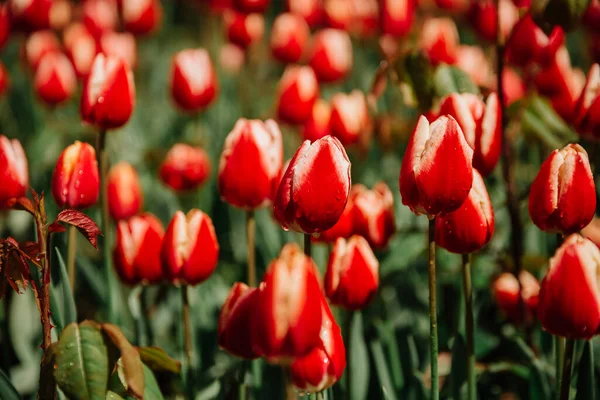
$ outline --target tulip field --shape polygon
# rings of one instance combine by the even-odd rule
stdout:
[[[8,0],[0,2],[0,400],[38,399],[101,400],[272,400],[426,400],[600,400],[600,257],[600,0]]]

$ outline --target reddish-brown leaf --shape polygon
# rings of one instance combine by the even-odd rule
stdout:
[[[94,221],[87,215],[80,211],[72,209],[65,209],[59,213],[56,219],[50,227],[56,229],[54,225],[60,222],[61,223],[69,224],[75,226],[80,232],[96,249],[97,247],[97,236],[101,234],[100,230]]]
[[[8,208],[25,211],[35,216],[35,207],[31,200],[26,197],[17,197],[6,200],[3,206],[4,208]]]
[[[3,281],[3,286],[7,283],[11,286],[14,291],[20,294],[25,291],[31,278],[27,259],[24,254],[20,251],[18,243],[12,238],[11,237],[4,239],[0,239],[0,281]]]

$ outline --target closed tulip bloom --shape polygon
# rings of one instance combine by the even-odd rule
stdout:
[[[593,64],[588,73],[585,85],[576,104],[574,115],[574,123],[580,134],[594,138],[600,138],[600,66],[597,64]]]
[[[350,94],[340,93],[335,94],[331,100],[332,107],[330,123],[331,134],[340,140],[341,143],[346,146],[358,142],[361,137],[370,129],[370,118],[367,105],[366,98],[363,92],[359,90],[353,90]]]
[[[112,218],[117,221],[130,218],[140,212],[143,204],[143,193],[138,174],[133,166],[126,162],[120,162],[111,167],[107,179],[107,191],[109,212]]]
[[[87,143],[75,141],[75,143],[67,147],[61,154],[57,161],[52,178],[52,194],[57,205],[62,208],[72,208],[79,209],[86,208],[95,204],[98,198],[100,183],[96,153],[94,147]]]
[[[352,45],[349,34],[342,30],[328,28],[320,31],[314,35],[310,59],[310,65],[314,70],[319,81],[328,82],[337,81],[344,78],[349,73],[352,68],[353,62],[353,52]]]
[[[303,138],[312,142],[322,138],[323,137],[330,134],[331,107],[329,103],[322,99],[318,99],[313,106],[312,111],[308,119],[304,124],[303,133]]]
[[[65,47],[65,51],[72,63],[75,71],[78,77],[83,78],[89,74],[95,57],[97,53],[97,46],[96,41],[83,24],[79,23],[73,23],[63,32],[63,42]]]
[[[288,66],[285,71],[278,85],[278,117],[283,121],[292,124],[301,124],[307,121],[310,117],[314,105],[319,95],[319,87],[317,79],[314,72],[311,67],[305,66]]]
[[[113,56],[122,59],[131,69],[135,69],[137,62],[137,46],[135,37],[133,34],[126,32],[121,33],[119,32],[106,32],[102,34],[99,42],[100,44],[100,52],[104,53],[107,56]]]
[[[313,393],[319,392],[330,387],[340,379],[346,366],[346,351],[341,331],[335,320],[325,299],[321,296],[322,319],[322,323],[320,335],[320,344],[305,356],[295,359],[291,366],[291,378],[294,385],[298,390]]]
[[[360,38],[367,38],[372,37],[378,33],[379,29],[379,6],[380,0],[351,0],[352,5],[354,10],[351,31],[355,35]]]
[[[236,282],[230,291],[227,298],[222,306],[218,322],[218,346],[235,356],[247,359],[253,359],[259,356],[254,350],[251,331],[252,327],[252,323],[255,307],[257,306],[258,292],[258,288],[251,288],[241,282]]]
[[[354,28],[355,14],[356,14],[354,6],[352,3],[353,0],[323,0],[324,4],[324,11],[325,25],[331,28],[336,29],[343,30],[348,32]]]
[[[344,148],[336,137],[326,136],[312,143],[305,141],[293,157],[280,183],[274,202],[274,216],[285,229],[291,229],[309,234],[326,230],[334,226],[341,216],[347,202],[351,184],[350,163]]]
[[[338,305],[349,310],[359,310],[367,306],[375,296],[379,285],[379,263],[367,241],[361,236],[356,235],[347,240],[341,238],[337,239],[332,252],[330,256],[325,277],[325,291],[332,304]]]
[[[87,0],[83,3],[82,12],[82,21],[88,30],[95,38],[99,39],[103,33],[115,30],[118,24],[118,15],[117,2],[113,0]]]
[[[246,14],[253,13],[263,13],[267,8],[269,4],[269,0],[233,0],[233,4],[236,9],[241,12]]]
[[[581,231],[582,236],[588,239],[593,242],[596,246],[600,248],[600,217],[594,217],[590,223],[585,227]]]
[[[397,37],[403,37],[409,33],[413,24],[416,7],[415,0],[383,0],[380,18],[381,18],[381,29],[383,33]]]
[[[527,89],[525,83],[522,78],[514,69],[508,67],[504,69],[502,76],[504,98],[505,106],[509,106],[515,102],[525,97]],[[494,83],[494,88],[496,85]]]
[[[177,211],[171,221],[164,236],[161,252],[164,276],[172,283],[190,285],[195,285],[207,280],[217,266],[219,250],[219,246],[212,221],[208,215],[197,209],[192,209],[185,215],[182,211]]]
[[[49,53],[43,57],[35,74],[35,89],[38,96],[45,102],[50,105],[56,105],[70,98],[76,89],[77,81],[74,69],[67,56],[62,53]]]
[[[57,53],[61,52],[59,40],[53,31],[46,30],[44,31],[38,31],[33,33],[28,36],[23,48],[23,54],[26,61],[32,71],[36,71],[43,57],[48,54],[53,53]]]
[[[448,18],[430,18],[425,20],[420,32],[419,41],[419,47],[423,50],[424,54],[428,57],[432,64],[436,65],[442,63],[453,64],[456,60],[459,43],[459,37],[456,25],[452,19]]]
[[[222,46],[219,53],[219,64],[223,70],[231,74],[236,74],[240,72],[244,65],[245,60],[246,56],[245,53],[245,49],[235,44],[231,43],[227,43]]]
[[[286,244],[282,250],[278,258],[271,263],[266,272],[263,280],[259,286],[257,302],[253,319],[253,342],[258,353],[269,359],[287,364],[294,358],[304,356],[320,343],[320,335],[322,320],[321,299],[322,295],[316,266],[310,257],[306,256],[296,244]]]
[[[442,116],[430,124],[426,117],[421,116],[409,141],[402,163],[399,184],[403,204],[409,207],[416,214],[424,213],[431,217],[435,216],[441,213],[447,213],[457,210],[466,199],[471,189],[473,178],[472,165],[473,151],[468,144],[457,122],[452,117]]]
[[[164,229],[160,221],[152,214],[147,213],[135,216],[127,220],[122,220],[117,223],[116,242],[113,257],[115,268],[121,279],[125,284],[134,285],[140,283],[159,283],[163,278],[160,253],[164,233]]]
[[[218,95],[218,83],[217,76],[208,53],[205,49],[187,49],[179,52],[174,56],[171,77],[171,94],[176,104],[183,110],[195,112],[201,111],[212,103]]]
[[[323,0],[287,0],[288,9],[291,13],[299,15],[307,22],[310,27],[314,27],[319,25],[322,21],[324,17]]]
[[[6,93],[10,86],[10,79],[7,71],[2,63],[0,63],[0,96],[4,95]]]
[[[460,45],[458,48],[456,55],[456,60],[454,65],[466,73],[477,86],[488,88],[494,85],[496,81],[496,77],[488,57],[480,46]]]
[[[265,24],[263,15],[258,13],[248,14],[244,14],[229,10],[224,15],[225,27],[229,41],[243,48],[246,48],[262,39],[265,28]]]
[[[241,118],[236,124],[231,133],[227,136],[219,164],[218,183],[220,194],[223,199],[234,206],[250,210],[265,206],[270,203],[279,185],[283,166],[283,146],[281,133],[276,122],[270,119],[265,122],[258,120],[248,120]],[[249,175],[253,179],[248,179]]]
[[[506,43],[506,56],[508,61],[517,66],[524,67],[531,63],[544,63],[550,61],[558,49],[564,42],[564,32],[561,27],[556,27],[549,36],[545,34],[539,26],[534,21],[531,15],[528,13],[519,20],[515,25]]]
[[[490,199],[482,177],[475,169],[473,172],[473,184],[468,197],[458,210],[447,214],[441,215],[436,219],[435,226],[435,242],[447,250],[454,253],[465,254],[471,253],[479,250],[487,244],[492,238],[494,231],[494,213]]]
[[[593,218],[596,208],[596,194],[594,181],[587,153],[582,147],[576,144],[570,144],[560,150],[554,150],[542,165],[539,172],[531,186],[529,200],[529,212],[533,222],[541,230],[566,234],[577,232],[587,225]]]
[[[98,54],[94,60],[91,71],[84,84],[81,103],[81,113],[84,121],[97,126],[102,129],[111,129],[120,127],[128,121],[133,111],[135,104],[135,90],[133,76],[130,68],[125,61],[117,57]]]
[[[493,283],[492,288],[494,298],[497,305],[500,310],[509,321],[516,324],[529,323],[536,318],[539,298],[540,285],[537,279],[530,273],[524,270],[520,272],[518,281],[514,274],[507,272],[502,273]]]
[[[169,151],[159,170],[159,175],[163,183],[176,191],[185,191],[195,189],[204,184],[210,176],[211,168],[210,160],[206,152],[202,148],[180,143],[174,145]]]
[[[51,8],[52,10],[53,0],[29,0],[25,1],[21,0],[11,0],[7,2],[8,9],[13,25],[24,31],[33,31],[50,28]]]
[[[468,0],[434,0],[435,3],[438,8],[447,10],[453,13],[461,13],[465,11],[468,7],[471,2]]]
[[[301,16],[290,13],[285,13],[277,16],[272,27],[270,43],[273,56],[278,60],[284,63],[294,63],[300,61],[303,55],[310,36],[310,31],[307,23]]]
[[[549,268],[542,282],[539,296],[538,317],[543,328],[554,335],[574,339],[588,339],[597,334],[600,326],[600,283],[598,277],[600,273],[600,250],[590,241],[577,234],[572,234],[565,241],[550,260]]]
[[[379,182],[370,190],[361,185],[355,185],[351,194],[354,206],[354,228],[356,233],[364,237],[374,249],[378,249],[385,248],[396,230],[394,211],[394,201],[392,192],[384,182]]]
[[[600,32],[600,1],[596,0],[591,0],[591,1],[582,19],[583,24],[588,28],[597,32]]]
[[[0,49],[2,49],[5,44],[10,36],[11,29],[11,25],[9,13],[7,4],[2,4],[4,5],[0,5]]]
[[[498,16],[496,3],[492,0],[480,0],[482,1],[473,2],[469,10],[468,18],[472,26],[482,39],[492,42],[496,42]],[[502,39],[508,37],[513,27],[519,19],[519,14],[518,10],[510,0],[499,0],[501,28]]]
[[[21,143],[16,139],[8,139],[5,135],[0,135],[0,181],[3,183],[0,186],[0,209],[3,203],[12,198],[25,196],[29,183],[27,159]]]
[[[161,23],[162,15],[162,7],[159,0],[121,0],[122,16],[125,30],[134,34],[139,35],[147,34],[157,29]]]

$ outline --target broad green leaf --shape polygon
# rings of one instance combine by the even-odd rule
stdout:
[[[153,373],[146,365],[143,366],[145,382],[144,397],[143,395],[144,400],[165,400],[160,390]],[[134,400],[133,397],[128,396],[125,400]]]
[[[396,72],[401,81],[408,84],[412,90],[421,110],[429,110],[433,103],[433,97],[434,89],[432,84],[433,70],[428,60],[422,53],[413,53],[400,60],[396,65]]]
[[[55,249],[59,266],[60,276],[61,281],[60,286],[60,291],[62,300],[61,315],[63,324],[66,325],[77,321],[77,312],[75,302],[73,296],[72,289],[70,286],[68,272],[62,256],[58,248]],[[55,290],[57,286],[53,285],[51,290]]]
[[[456,67],[442,64],[436,70],[433,78],[435,83],[433,83],[436,96],[441,98],[453,93],[468,93],[479,94],[479,89],[465,72]]]
[[[3,370],[0,369],[0,392],[2,400],[20,400],[20,396],[8,377]]]
[[[61,389],[70,399],[79,400],[101,400],[105,398],[109,372],[108,353],[101,330],[94,322],[85,321],[78,325],[74,323],[68,325],[60,335],[56,351],[56,363],[55,376],[57,383]]]
[[[391,378],[389,374],[389,368],[387,364],[385,354],[381,343],[378,339],[370,343],[371,352],[373,356],[375,367],[377,373],[380,386],[383,394],[383,398],[392,400],[396,398],[394,387]]]
[[[530,399],[535,400],[547,400],[551,399],[551,395],[550,388],[548,383],[549,379],[548,375],[544,374],[543,368],[538,360],[535,360],[531,365],[530,369],[529,382],[529,389]]]
[[[348,378],[350,381],[351,390],[350,397],[351,400],[362,400],[367,399],[369,378],[369,360],[367,346],[364,339],[362,316],[360,312],[353,312],[350,330],[350,337],[347,344],[349,348],[349,368],[347,368]]]
[[[129,342],[118,327],[111,324],[103,324],[102,328],[107,335],[120,352],[120,358],[117,367],[118,376],[127,391],[137,397],[142,397],[144,390],[144,377],[143,366],[140,355],[137,351]]]
[[[584,344],[583,352],[580,360],[578,364],[579,370],[577,384],[577,394],[575,400],[595,400],[595,388],[596,386],[594,370],[594,363],[592,346],[591,341],[586,341]]]
[[[378,332],[379,336],[386,348],[386,352],[389,360],[390,370],[395,389],[398,390],[402,388],[404,384],[404,377],[402,373],[402,367],[400,359],[400,354],[395,332],[391,324],[378,322],[375,326]]]
[[[466,362],[467,364],[467,352],[465,340],[461,334],[457,334],[454,339],[452,351],[452,360],[450,376],[452,392],[455,399],[459,399],[464,398],[463,393],[467,379]]]
[[[154,347],[137,347],[137,351],[139,352],[142,362],[146,365],[153,371],[167,371],[178,375],[181,371],[181,362],[172,358],[161,348],[152,346]]]

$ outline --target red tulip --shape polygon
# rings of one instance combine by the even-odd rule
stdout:
[[[331,28],[347,31],[350,31],[353,27],[355,12],[354,5],[352,4],[352,0],[324,0],[324,16],[326,21],[326,25]]]
[[[354,235],[356,230],[355,227],[356,224],[354,200],[355,195],[359,188],[364,187],[358,183],[352,186],[348,200],[344,209],[339,219],[334,226],[313,236],[313,241],[330,243],[334,243],[339,238],[349,238]]]
[[[600,1],[596,0],[591,0],[591,1],[583,17],[582,21],[586,26],[588,28],[597,32],[600,32]]]
[[[419,39],[419,47],[429,59],[432,64],[436,65],[442,63],[453,64],[456,60],[459,43],[459,37],[456,25],[452,19],[448,18],[428,18],[424,23],[421,29]]]
[[[399,184],[403,204],[409,207],[416,214],[425,213],[430,216],[435,216],[441,213],[449,213],[458,209],[466,199],[472,186],[472,165],[473,151],[468,144],[458,124],[452,117],[442,116],[430,124],[426,117],[421,116],[409,141],[401,167]]]
[[[362,236],[369,242],[370,246],[377,249],[386,247],[390,240],[396,229],[394,213],[394,201],[392,192],[384,182],[378,182],[371,191],[361,185],[354,185],[351,195],[353,200],[354,208],[354,229],[356,233]]]
[[[135,37],[130,33],[109,32],[102,33],[100,40],[100,51],[109,57],[112,56],[120,58],[132,69],[136,68],[137,62],[137,46]]]
[[[269,4],[269,0],[233,0],[233,4],[236,9],[241,12],[246,14],[255,13],[261,13],[265,12]]]
[[[307,121],[310,117],[314,105],[319,94],[319,87],[317,79],[314,72],[311,67],[305,66],[288,66],[285,71],[278,85],[278,117],[283,121],[293,124],[301,124]]]
[[[81,209],[89,207],[95,204],[98,198],[100,183],[96,153],[94,147],[87,143],[75,141],[75,143],[67,147],[61,154],[56,164],[52,179],[52,194],[57,205],[62,208],[72,208]]]
[[[492,238],[494,231],[494,213],[490,199],[483,178],[475,169],[473,172],[473,184],[468,197],[458,210],[438,217],[435,222],[435,242],[447,250],[454,253],[465,254],[474,252],[479,250],[487,244]]]
[[[240,72],[244,64],[245,60],[245,53],[244,49],[237,45],[232,43],[227,43],[222,46],[219,53],[219,64],[222,68],[222,69],[231,74],[236,74]]]
[[[517,66],[524,67],[531,63],[541,63],[543,64],[552,60],[556,52],[564,42],[564,32],[561,27],[556,27],[548,37],[535,22],[529,13],[519,20],[514,27],[511,34],[508,38],[506,45],[506,56],[508,61]]]
[[[352,68],[353,60],[353,53],[351,40],[347,32],[335,29],[323,29],[315,34],[312,47],[310,59],[310,64],[319,80],[325,82],[331,82],[339,80],[343,78],[349,73]]]
[[[10,80],[7,72],[3,64],[1,62],[0,65],[0,96],[1,96],[9,89],[10,85]]]
[[[267,205],[273,197],[279,185],[283,164],[283,147],[281,133],[275,121],[271,120],[264,122],[257,120],[247,120],[242,118],[237,122],[232,131],[226,138],[224,148],[220,160],[218,178],[219,190],[223,199],[234,206],[247,209],[254,209]],[[247,178],[252,175],[252,179]]]
[[[590,223],[585,227],[581,231],[582,236],[588,239],[593,242],[596,246],[600,248],[600,218],[594,217]]]
[[[273,56],[278,60],[284,63],[296,63],[301,59],[305,51],[310,35],[309,27],[305,20],[300,16],[292,13],[279,14],[275,20],[272,27],[270,43]]]
[[[306,355],[300,358],[294,360],[291,366],[291,377],[295,387],[300,390],[312,393],[318,392],[330,387],[340,379],[346,366],[346,351],[341,331],[335,320],[325,299],[321,296],[322,322],[320,337],[320,344]]]
[[[118,24],[118,15],[117,2],[113,0],[87,0],[83,3],[82,12],[82,22],[93,36],[98,39],[102,36],[103,33],[115,30]]]
[[[137,35],[142,35],[147,34],[157,29],[161,22],[162,16],[162,7],[159,0],[121,0],[122,13],[125,30]]]
[[[367,105],[366,98],[363,92],[359,90],[353,90],[350,94],[340,93],[335,94],[331,100],[332,108],[330,120],[330,126],[331,134],[339,139],[344,146],[358,142],[361,137],[368,132],[371,123]]]
[[[554,150],[542,165],[539,172],[531,186],[529,200],[529,212],[533,222],[541,230],[566,234],[577,232],[588,224],[593,218],[596,208],[596,191],[587,153],[582,147],[576,144],[570,144],[560,150]]]
[[[159,283],[162,279],[162,271],[160,254],[164,231],[162,224],[153,214],[145,213],[126,220],[119,221],[117,225],[116,244],[113,254],[115,268],[124,283],[132,285],[140,283]]]
[[[361,236],[354,235],[348,240],[341,238],[337,239],[330,257],[325,277],[325,291],[332,304],[338,305],[350,310],[359,310],[367,306],[373,299],[377,291],[379,283],[379,263],[367,241]]]
[[[224,15],[224,21],[229,41],[243,48],[246,48],[262,39],[265,28],[265,24],[263,15],[257,13],[251,14],[242,14],[229,10]]]
[[[513,68],[506,67],[503,72],[502,78],[503,82],[503,86],[504,98],[505,106],[509,106],[515,102],[525,97],[526,93],[526,86],[521,76],[517,74]],[[496,88],[497,84],[494,84],[493,88]]]
[[[588,73],[587,79],[576,105],[574,115],[574,123],[580,133],[585,136],[600,138],[600,66],[597,64],[593,64]]]
[[[253,359],[259,356],[254,350],[251,333],[253,317],[253,312],[257,305],[258,294],[259,292],[257,288],[250,288],[245,284],[240,282],[236,282],[231,289],[227,298],[222,306],[218,322],[218,345],[229,353],[242,358]]]
[[[189,285],[195,285],[207,280],[217,266],[219,250],[219,246],[212,221],[208,215],[197,209],[192,209],[185,215],[182,211],[177,211],[171,220],[164,237],[161,252],[161,256],[163,267],[163,272],[166,279],[173,283]]]
[[[26,31],[34,31],[43,29],[47,29],[51,27],[50,16],[53,3],[53,0],[9,0],[7,5],[11,20],[14,26]]]
[[[477,86],[488,88],[494,86],[496,83],[496,78],[489,59],[483,50],[481,46],[459,45],[456,55],[456,60],[454,65],[466,73]],[[505,75],[508,68],[505,69]]]
[[[492,0],[480,0],[472,3],[469,13],[469,20],[480,37],[491,42],[495,42],[497,35],[497,23],[498,15],[496,2]],[[500,11],[501,33],[502,38],[507,38],[519,18],[519,14],[518,10],[510,0],[499,0]]]
[[[512,0],[512,1],[516,7],[523,8],[529,8],[531,4],[531,0]]]
[[[287,0],[288,8],[291,13],[299,15],[303,17],[310,27],[314,27],[319,25],[322,21],[324,17],[323,0]]]
[[[493,294],[498,307],[505,316],[509,320],[516,324],[520,324],[533,321],[536,317],[538,305],[538,297],[540,289],[540,285],[536,278],[530,273],[524,270],[520,272],[518,281],[514,274],[507,272],[502,273],[493,283]],[[519,291],[521,294],[521,300],[519,297]]]
[[[403,37],[409,33],[413,24],[416,6],[415,0],[382,0],[381,21],[381,29],[384,34],[388,34],[397,37]]]
[[[159,176],[163,183],[176,191],[185,191],[195,189],[205,183],[210,176],[211,169],[210,160],[206,152],[201,147],[193,147],[187,144],[177,143],[169,151],[159,169]]]
[[[368,38],[373,36],[378,33],[379,27],[379,0],[351,0],[353,8],[353,15],[351,29],[352,33],[361,38]]]
[[[326,136],[312,143],[305,141],[293,157],[282,179],[274,201],[274,213],[275,217],[285,229],[292,229],[306,233],[320,232],[329,229],[339,220],[347,201],[351,186],[350,169],[350,162],[342,145],[337,139],[330,136]]]
[[[49,53],[43,57],[36,71],[35,78],[35,90],[39,97],[45,102],[50,105],[56,105],[66,100],[72,96],[76,88],[77,82],[75,72],[69,59],[62,53]]]
[[[133,166],[126,162],[120,162],[112,166],[108,174],[107,181],[107,191],[109,212],[112,218],[117,221],[130,218],[140,212],[143,204],[143,193],[138,174]]]
[[[565,241],[550,260],[549,268],[542,282],[539,296],[538,317],[543,328],[547,331],[555,335],[575,339],[589,339],[597,333],[600,326],[600,282],[598,276],[600,269],[600,250],[590,241],[576,234],[571,234]]]
[[[173,64],[171,76],[171,93],[174,100],[177,105],[184,110],[197,112],[202,110],[212,103],[218,95],[218,86],[217,75],[214,69],[208,52],[204,49],[189,49],[178,52],[173,59]]]
[[[46,55],[52,53],[58,53],[61,51],[59,41],[53,31],[46,30],[48,31],[38,31],[29,35],[24,45],[23,52],[26,62],[33,71],[36,71],[42,58]]]
[[[461,13],[467,9],[469,5],[469,0],[435,0],[435,3],[439,8],[447,10],[454,13]]]
[[[97,52],[96,40],[94,38],[89,32],[85,26],[79,23],[74,23],[64,30],[63,41],[66,53],[70,58],[78,78],[87,77],[91,70],[93,62]]]
[[[28,171],[28,166],[26,156],[20,142],[16,139],[8,139],[5,135],[0,135],[0,181],[3,183],[0,186],[0,209],[3,203],[12,198],[25,196],[29,184]]]
[[[259,287],[253,319],[253,342],[259,353],[269,359],[275,359],[286,364],[292,358],[304,356],[320,343],[320,333],[322,321],[321,299],[322,295],[316,266],[310,257],[306,256],[296,244],[287,244],[283,248],[279,257],[270,264]]]
[[[5,44],[8,40],[10,35],[11,29],[11,23],[9,14],[8,5],[3,3],[0,7],[0,49],[2,49]]]
[[[303,130],[303,138],[312,142],[322,138],[323,137],[330,134],[331,107],[324,99],[318,99],[313,106],[311,114],[306,122],[305,122]]]
[[[117,57],[98,54],[94,60],[91,71],[84,84],[81,105],[81,113],[84,121],[96,125],[102,129],[109,129],[121,127],[129,120],[135,105],[135,90],[133,76],[129,66],[122,60]]]

